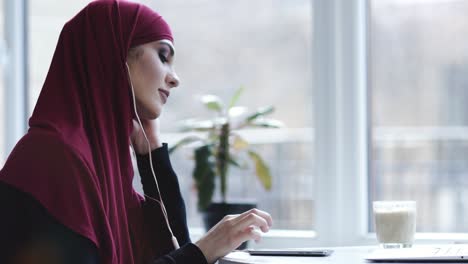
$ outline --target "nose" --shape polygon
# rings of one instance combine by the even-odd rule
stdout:
[[[174,70],[173,70],[167,74],[166,79],[166,83],[168,84],[169,88],[174,88],[180,85],[178,84],[180,83],[179,78]]]

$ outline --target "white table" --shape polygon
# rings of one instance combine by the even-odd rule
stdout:
[[[363,258],[378,247],[366,246],[364,247],[344,247],[328,248],[334,250],[331,256],[325,257],[300,257],[256,256],[251,256],[247,253],[243,252],[232,252],[218,262],[220,264],[240,264],[251,263],[258,264],[256,263],[267,264],[297,264],[314,263],[321,264],[319,263],[357,264],[369,263]]]

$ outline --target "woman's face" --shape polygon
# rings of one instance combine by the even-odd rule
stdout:
[[[179,85],[179,80],[173,68],[175,51],[171,42],[167,40],[160,40],[140,45],[131,49],[128,54],[127,61],[130,77],[134,90],[138,115],[143,119],[156,119],[161,114],[163,106],[166,102],[169,96],[171,89]]]

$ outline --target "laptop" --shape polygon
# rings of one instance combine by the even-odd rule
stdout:
[[[435,263],[440,262],[468,262],[468,244],[455,244],[453,245],[425,246],[418,246],[410,248],[392,249],[378,249],[369,254],[365,259],[371,262],[422,262],[431,262]]]

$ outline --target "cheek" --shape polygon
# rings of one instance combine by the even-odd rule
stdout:
[[[163,67],[158,57],[152,57],[145,60],[144,60],[141,66],[141,69],[145,85],[151,87],[156,87],[161,85],[163,77]]]

